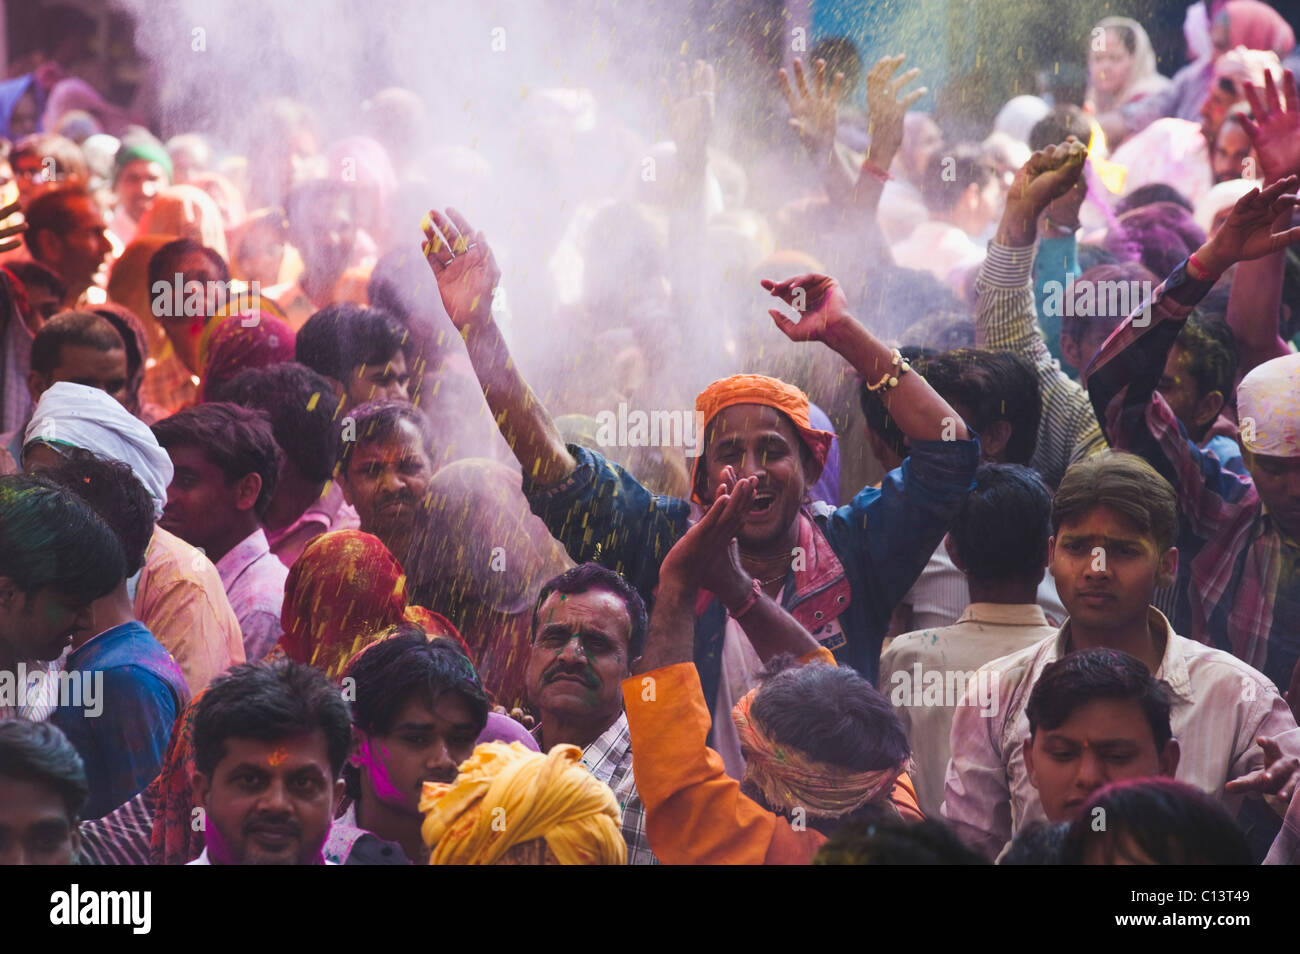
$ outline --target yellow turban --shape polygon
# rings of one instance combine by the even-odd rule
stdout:
[[[542,837],[561,864],[626,864],[626,847],[621,832],[621,815],[617,801],[608,786],[591,775],[581,763],[582,750],[572,745],[557,745],[546,755],[531,751],[518,742],[478,744],[470,758],[462,764],[455,783],[424,783],[419,809],[427,814],[422,827],[423,840],[432,850],[429,864],[494,864],[513,847]]]

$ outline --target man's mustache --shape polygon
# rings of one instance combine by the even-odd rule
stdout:
[[[588,688],[595,688],[598,683],[586,670],[556,665],[546,670],[543,675],[543,683],[549,683],[562,676],[579,678]]]

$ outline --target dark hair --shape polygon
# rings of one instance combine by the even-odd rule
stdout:
[[[1118,264],[1120,260],[1116,255],[1099,245],[1085,242],[1078,245],[1078,261],[1081,272],[1085,272],[1090,269],[1102,265]]]
[[[354,680],[355,700],[352,704],[353,721],[357,728],[369,735],[382,735],[389,732],[399,711],[415,692],[432,710],[445,692],[458,692],[468,703],[479,732],[486,726],[489,701],[474,666],[456,640],[445,637],[430,638],[423,628],[413,623],[401,623],[358,655],[342,674]]]
[[[264,411],[269,415],[274,439],[290,462],[296,466],[306,480],[322,482],[331,478],[338,455],[338,435],[335,423],[336,402],[332,386],[328,379],[297,362],[286,362],[262,368],[244,370],[215,389],[212,398]]]
[[[53,317],[41,327],[32,340],[30,359],[30,368],[48,378],[62,363],[62,350],[65,345],[91,348],[103,352],[126,349],[125,341],[113,323],[102,316],[88,311],[65,311]]]
[[[910,751],[907,734],[889,702],[868,681],[851,668],[821,664],[795,665],[792,656],[782,655],[769,660],[761,686],[751,706],[751,715],[771,741],[798,749],[812,759],[858,772],[876,771],[896,766],[908,758]]]
[[[60,276],[50,268],[42,263],[34,260],[18,260],[5,263],[3,267],[11,273],[25,289],[37,287],[45,289],[61,301],[67,293],[66,285]]]
[[[974,348],[976,340],[975,322],[971,312],[964,310],[938,312],[929,315],[903,329],[898,335],[899,349],[920,349],[933,354],[965,348]]]
[[[1050,530],[1051,497],[1040,476],[1030,468],[1016,464],[983,464],[976,470],[973,487],[964,500],[950,527],[949,536],[967,577],[978,581],[1041,580],[1046,563]]]
[[[261,518],[269,506],[276,487],[283,455],[274,438],[269,414],[230,402],[208,402],[183,409],[151,426],[154,435],[164,449],[187,447],[198,448],[223,474],[229,485],[251,473],[261,477],[261,489],[253,508],[257,517]]]
[[[1103,326],[1108,334],[1120,325],[1126,317],[1144,304],[1143,283],[1148,283],[1152,293],[1159,282],[1158,277],[1140,262],[1120,262],[1115,264],[1094,266],[1083,272],[1074,282],[1075,295],[1085,288],[1092,293],[1093,307],[1075,308],[1076,301],[1068,304],[1062,299],[1060,335],[1077,343],[1082,341],[1090,328]],[[1136,295],[1129,292],[1135,288],[1140,290]],[[1104,290],[1112,293],[1103,295]]]
[[[1157,203],[1171,203],[1181,206],[1189,212],[1195,211],[1193,205],[1181,192],[1166,183],[1154,182],[1139,187],[1119,200],[1115,207],[1115,215],[1120,215],[1140,207]]]
[[[948,826],[933,818],[927,818],[919,822],[907,822],[900,818],[885,817],[871,823],[852,821],[838,828],[818,850],[811,863],[815,865],[988,865],[985,858],[965,845]]]
[[[89,797],[89,787],[82,757],[60,729],[50,722],[35,722],[24,719],[0,719],[0,776],[20,781],[30,782],[53,788],[63,801],[69,820],[76,823]]]
[[[532,616],[531,629],[531,640],[536,642],[541,607],[552,593],[573,594],[583,593],[593,590],[605,590],[621,598],[629,616],[628,655],[629,661],[637,659],[642,654],[648,627],[648,618],[646,608],[639,592],[619,574],[597,563],[588,562],[572,568],[546,582],[540,591]]]
[[[1067,104],[1054,107],[1035,124],[1029,133],[1028,144],[1030,149],[1036,151],[1044,149],[1049,146],[1064,143],[1068,136],[1074,135],[1078,141],[1087,145],[1091,137],[1091,126],[1087,114],[1078,106]]]
[[[1107,506],[1120,514],[1135,526],[1139,532],[1153,538],[1160,555],[1174,545],[1177,535],[1179,514],[1177,496],[1172,486],[1146,460],[1131,453],[1111,451],[1076,462],[1066,472],[1053,498],[1052,511],[1052,531],[1055,536],[1064,524],[1072,523],[1099,506]]]
[[[1029,823],[1018,831],[1012,841],[1010,846],[999,862],[999,866],[1058,865],[1064,840],[1070,826],[1069,822],[1054,823],[1039,821]]]
[[[224,754],[226,739],[233,737],[272,742],[320,729],[325,735],[332,775],[338,778],[351,747],[351,718],[337,686],[316,668],[284,658],[271,663],[237,665],[215,679],[199,701],[192,735],[196,769],[211,777]]]
[[[131,577],[142,568],[154,528],[155,514],[153,498],[129,466],[119,461],[101,457],[83,448],[65,447],[60,450],[63,461],[56,467],[42,471],[41,476],[71,491],[87,502],[114,532],[121,543],[126,561],[125,576]]]
[[[1150,728],[1158,753],[1173,736],[1169,715],[1175,696],[1163,680],[1156,679],[1141,661],[1122,651],[1100,648],[1071,652],[1045,667],[1034,686],[1026,707],[1031,737],[1041,728],[1050,732],[1064,724],[1077,709],[1096,700],[1130,701],[1139,704]]]
[[[1083,864],[1088,844],[1100,838],[1109,864],[1117,857],[1140,861],[1124,849],[1129,844],[1158,865],[1249,865],[1253,863],[1244,835],[1219,800],[1185,783],[1163,777],[1119,781],[1106,785],[1094,794],[1071,824],[1062,847],[1061,864]],[[1093,831],[1094,817],[1105,817],[1104,831]]]
[[[1005,452],[1008,463],[1027,464],[1036,447],[1041,411],[1040,386],[1032,366],[1023,357],[1007,352],[994,352],[975,349],[959,349],[920,359],[915,368],[939,395],[949,402],[961,404],[973,417],[966,423],[978,432],[985,432],[996,421],[1006,421],[1012,426]]]
[[[411,424],[417,431],[422,452],[432,461],[432,446],[434,438],[431,427],[424,413],[409,402],[386,400],[368,402],[353,408],[341,422],[345,428],[350,420],[355,439],[341,439],[339,443],[340,463],[340,472],[345,474],[352,454],[358,446],[395,437],[403,421]],[[341,437],[346,438],[345,432]]]
[[[155,284],[164,283],[170,288],[173,284],[175,275],[181,272],[180,265],[185,258],[197,255],[206,258],[220,281],[228,284],[231,280],[228,264],[219,252],[192,239],[182,238],[168,243],[157,249],[150,258],[147,271],[149,292],[152,300]]]
[[[10,578],[27,595],[48,586],[86,605],[112,592],[126,576],[126,562],[121,541],[85,500],[42,478],[28,475],[0,476],[0,576]]]
[[[1185,259],[1205,241],[1205,233],[1195,221],[1191,213],[1181,206],[1168,202],[1159,202],[1137,208],[1122,215],[1106,234],[1103,246],[1124,261],[1139,261],[1158,276],[1167,276]]]
[[[295,360],[322,374],[346,385],[354,369],[362,365],[380,364],[389,361],[406,347],[409,335],[406,330],[396,318],[384,311],[346,302],[328,306],[312,315],[297,333],[295,345]]]
[[[1189,354],[1190,362],[1188,368],[1196,384],[1198,399],[1217,389],[1227,402],[1231,399],[1235,390],[1239,356],[1234,334],[1225,321],[1210,318],[1194,310],[1185,323],[1175,343]]]
[[[973,184],[982,189],[994,181],[998,171],[984,156],[978,146],[960,145],[948,155],[936,153],[927,164],[921,198],[932,213],[945,213],[954,209],[969,186]]]

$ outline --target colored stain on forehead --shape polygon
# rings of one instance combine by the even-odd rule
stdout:
[[[272,767],[280,765],[288,759],[288,754],[287,750],[283,745],[275,749],[268,758],[268,762]]]

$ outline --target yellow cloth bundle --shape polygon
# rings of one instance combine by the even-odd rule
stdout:
[[[590,774],[581,762],[582,750],[573,745],[557,745],[546,755],[529,750],[520,743],[481,743],[461,766],[455,783],[425,783],[419,809],[426,814],[421,833],[431,851],[430,864],[495,864],[514,846],[543,837],[561,864],[625,865],[626,847],[621,832],[621,816],[618,804],[610,788]]]

